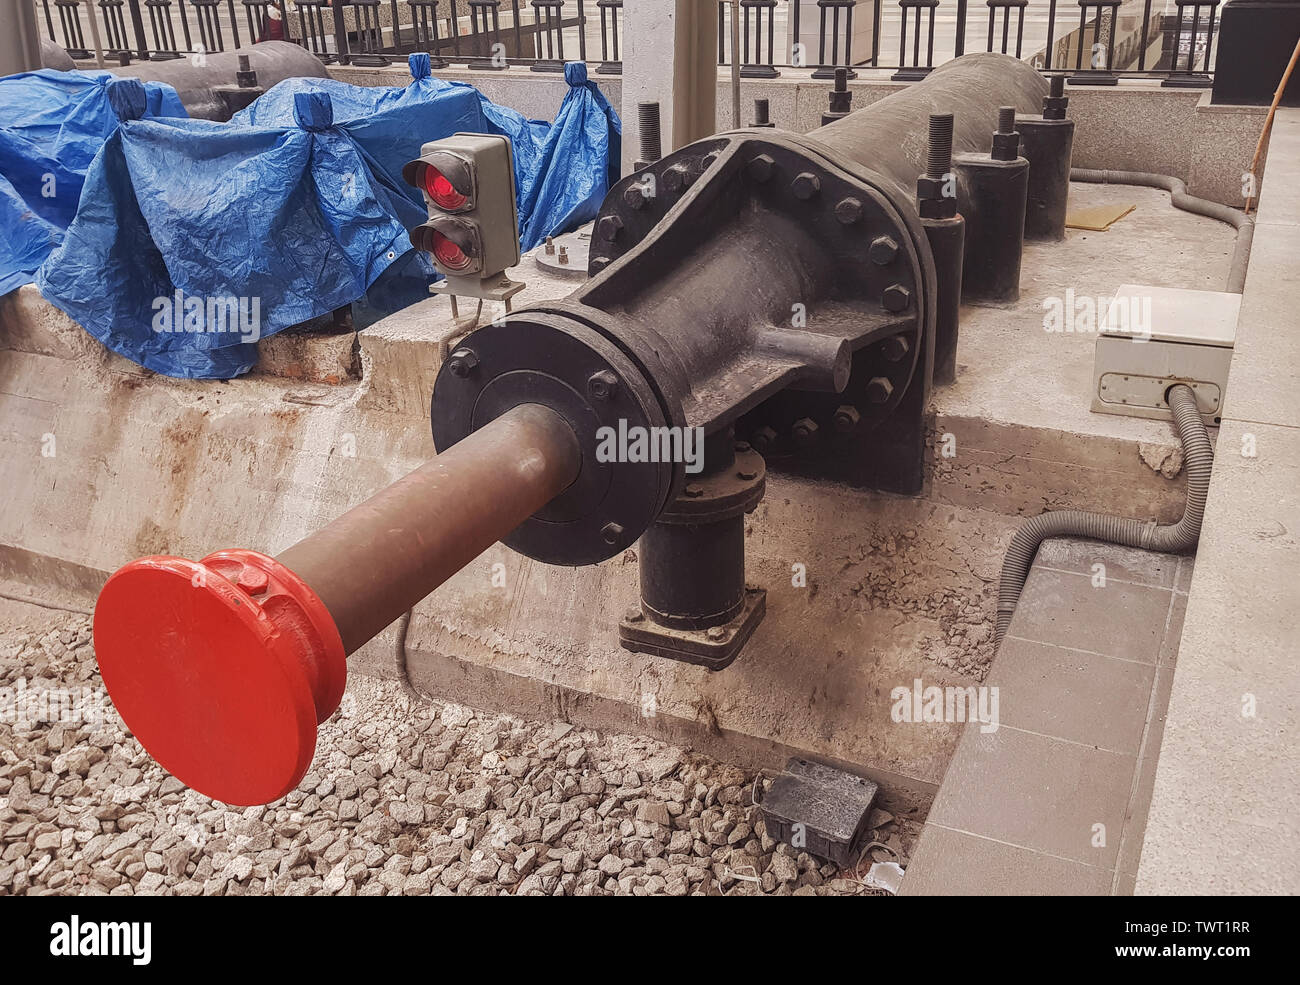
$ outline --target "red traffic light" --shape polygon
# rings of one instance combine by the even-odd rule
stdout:
[[[422,224],[411,231],[410,236],[413,245],[418,249],[433,254],[438,266],[445,271],[455,273],[474,272],[482,266],[480,252],[477,248],[474,228],[465,222],[450,229],[456,239],[430,224]],[[445,218],[442,222],[455,222]]]
[[[456,190],[449,179],[436,168],[430,165],[426,165],[423,172],[422,181],[423,188],[433,202],[442,209],[453,210],[462,208],[470,201],[467,196]]]

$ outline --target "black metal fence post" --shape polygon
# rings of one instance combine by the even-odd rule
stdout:
[[[917,81],[925,78],[933,68],[934,16],[939,0],[899,0],[901,12],[900,56],[899,69],[891,77],[891,81]],[[921,15],[923,10],[928,11],[927,46],[927,55],[925,65],[920,64]],[[907,65],[907,26],[909,11],[914,13],[914,27],[912,65]]]
[[[1024,19],[1024,15],[1028,0],[985,0],[989,11],[987,51],[993,52],[996,14],[998,10],[1003,10],[1000,54],[1009,54],[1009,19],[1012,8],[1018,12],[1018,24],[1014,56],[1020,59],[1022,50]]]
[[[504,53],[504,47],[500,41],[499,0],[468,0],[471,22],[471,30],[477,57],[468,64],[471,69],[490,70],[502,70],[508,67],[508,61]],[[501,45],[500,58],[493,50],[497,45]]]
[[[564,65],[563,30],[563,14],[564,0],[530,0],[534,10],[535,28],[534,40],[535,60],[531,67],[532,72],[562,72]]]
[[[622,15],[623,7],[623,0],[597,0],[597,6],[600,12],[602,55],[602,61],[595,71],[599,74],[621,74],[622,70],[619,35],[619,19]]]
[[[1113,71],[1115,33],[1118,25],[1118,9],[1122,0],[1077,0],[1080,10],[1080,17],[1076,55],[1075,71],[1068,81],[1075,85],[1117,85],[1118,77]],[[1088,68],[1083,67],[1086,30],[1089,10],[1096,10]],[[1099,67],[1095,64],[1101,49],[1101,38],[1104,20],[1104,11],[1110,10],[1109,26],[1103,66]]]
[[[1173,0],[1177,9],[1175,38],[1172,55],[1171,74],[1162,82],[1162,86],[1181,88],[1204,88],[1211,85],[1212,79],[1209,73],[1211,61],[1217,6],[1217,0]],[[1202,8],[1208,8],[1207,29],[1205,47],[1204,70],[1200,72],[1195,71],[1196,52]],[[1192,13],[1185,69],[1178,70],[1187,7],[1192,8]]]
[[[858,0],[817,0],[820,14],[818,66],[811,76],[817,79],[834,78],[836,67],[847,67],[849,78],[856,78],[857,74],[852,68],[852,16]],[[831,13],[830,35],[831,45],[831,56],[829,62],[826,57],[827,41],[827,11]],[[843,11],[844,61],[839,61],[839,39],[841,31],[841,11]]]

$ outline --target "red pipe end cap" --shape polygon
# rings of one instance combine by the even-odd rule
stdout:
[[[164,556],[141,558],[117,570],[97,598],[93,627],[96,655],[107,692],[128,728],[163,767],[189,786],[214,799],[239,806],[270,803],[294,789],[308,769],[315,751],[317,725],[338,708],[346,679],[346,660],[340,636],[324,605],[302,580],[270,557],[250,551],[236,550],[215,553],[199,562]]]

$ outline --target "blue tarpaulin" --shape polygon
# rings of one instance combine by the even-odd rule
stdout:
[[[248,371],[257,360],[257,339],[329,312],[359,297],[387,266],[411,248],[406,230],[425,216],[345,132],[333,125],[328,96],[304,91],[295,96],[296,119],[291,127],[246,127],[196,120],[125,121],[106,143],[87,175],[85,196],[64,241],[36,275],[40,292],[113,350],[168,376],[225,379]]]
[[[406,231],[426,219],[423,197],[400,179],[401,166],[418,155],[422,143],[458,132],[505,133],[513,142],[524,249],[592,217],[618,168],[619,119],[578,64],[565,70],[571,87],[553,126],[489,103],[472,87],[431,78],[426,55],[411,56],[413,83],[403,88],[355,87],[334,80],[296,79],[279,84],[226,125],[192,120],[129,120],[110,136],[86,177],[86,193],[62,245],[40,269],[35,280],[43,295],[116,352],[163,374],[196,378],[227,378],[245,372],[256,362],[256,340],[357,301],[382,315],[425,296],[435,275],[427,256],[412,250]]]
[[[119,122],[118,108],[131,117],[184,117],[188,115],[174,89],[166,84],[122,78],[105,71],[57,71],[48,69],[0,78],[0,295],[32,281],[34,273],[60,240],[75,214],[88,166]]]

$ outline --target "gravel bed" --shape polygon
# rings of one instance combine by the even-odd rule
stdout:
[[[906,862],[920,825],[915,820],[873,811],[873,847],[855,875],[769,839],[751,803],[755,774],[635,735],[600,734],[561,722],[542,723],[414,698],[396,682],[355,677],[338,712],[321,727],[315,762],[298,789],[274,804],[237,810],[201,796],[164,772],[126,731],[106,700],[94,660],[88,617],[62,613],[43,630],[0,629],[0,894],[325,895],[879,895],[860,878],[872,860]]]

